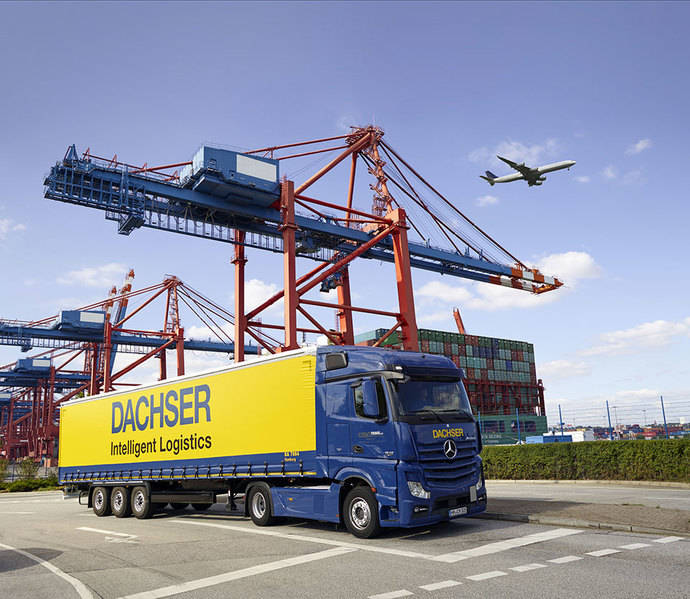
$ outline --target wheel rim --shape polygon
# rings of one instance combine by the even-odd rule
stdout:
[[[369,524],[371,520],[371,511],[368,502],[362,498],[357,498],[350,504],[350,519],[353,525],[359,530],[365,529]]]
[[[100,490],[95,493],[94,500],[94,504],[95,508],[99,510],[103,507],[104,501],[104,497],[103,492]]]
[[[257,518],[261,518],[265,515],[266,511],[266,501],[264,495],[259,491],[254,494],[252,500],[252,510],[254,514]]]
[[[118,511],[120,511],[123,505],[124,501],[122,494],[120,491],[118,491],[114,493],[113,500],[113,508]]]
[[[138,512],[141,512],[143,509],[145,500],[144,495],[141,491],[138,491],[135,495],[134,497],[133,504],[134,509]]]

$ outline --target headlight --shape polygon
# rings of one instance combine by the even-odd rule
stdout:
[[[407,481],[408,488],[412,496],[419,498],[426,499],[430,499],[430,493],[424,489],[421,483],[416,481]]]
[[[476,489],[479,490],[483,487],[483,481],[481,475],[477,483],[476,484]]]

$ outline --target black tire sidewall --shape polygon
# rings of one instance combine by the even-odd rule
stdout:
[[[100,517],[110,515],[111,511],[111,505],[110,490],[108,487],[96,486],[93,491],[92,500],[93,510],[96,515]],[[103,494],[103,505],[101,509],[96,509],[96,498],[98,494]]]
[[[146,519],[153,513],[152,506],[149,494],[146,488],[147,487],[140,486],[132,488],[130,503],[133,515],[139,519]],[[145,499],[143,508],[138,512],[136,508],[135,500],[139,492],[143,493]]]
[[[267,485],[256,485],[250,490],[248,501],[249,499],[248,507],[249,515],[254,523],[259,526],[268,526],[273,520],[273,512],[270,489]],[[261,493],[265,499],[266,509],[262,517],[258,517],[253,510],[253,504],[254,498],[257,493]]]
[[[359,538],[370,538],[379,534],[380,530],[380,525],[378,511],[378,503],[373,493],[369,488],[362,486],[358,486],[349,491],[345,499],[343,506],[343,517],[346,527],[350,533]],[[368,504],[371,515],[368,525],[364,528],[358,528],[351,520],[351,505],[357,499],[364,499]]]
[[[110,497],[111,509],[112,514],[116,516],[121,518],[126,517],[130,515],[130,499],[129,490],[125,487],[116,487],[112,489]],[[119,511],[115,508],[114,501],[117,493],[121,493],[123,498],[123,508]]]

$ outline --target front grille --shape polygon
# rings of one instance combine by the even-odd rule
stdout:
[[[421,443],[418,439],[417,446],[420,462],[424,472],[426,481],[435,485],[444,485],[456,487],[464,483],[470,484],[477,478],[479,466],[475,453],[476,446],[474,441],[455,441],[457,448],[457,455],[451,461],[443,454],[443,441],[434,440],[430,443]]]

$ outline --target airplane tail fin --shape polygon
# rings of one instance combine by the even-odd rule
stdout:
[[[492,173],[493,172],[487,170],[486,172],[485,170],[485,176],[481,175],[479,177],[485,180],[492,186],[495,184],[494,179],[497,179],[496,175]]]

